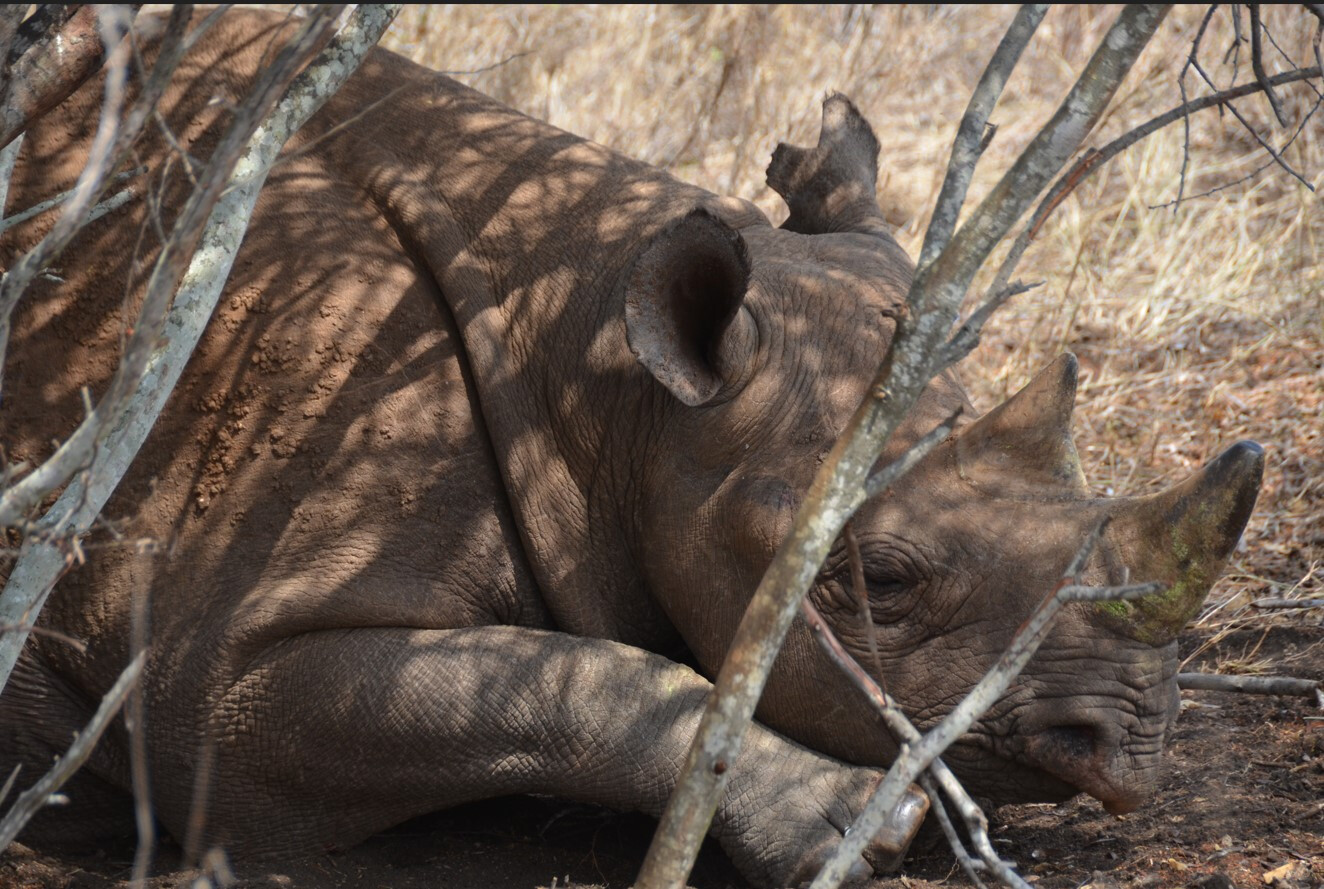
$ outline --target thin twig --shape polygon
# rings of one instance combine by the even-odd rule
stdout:
[[[1261,36],[1262,28],[1260,16],[1260,4],[1256,3],[1247,4],[1251,28],[1252,68],[1256,81],[1260,84],[1279,123],[1284,128],[1288,127],[1288,122],[1279,99],[1270,86],[1263,66]]]
[[[1184,65],[1181,69],[1177,79],[1183,107],[1187,106],[1189,100],[1185,83],[1185,79],[1189,70],[1198,57],[1200,43],[1212,18],[1218,7],[1218,4],[1211,4],[1202,20],[1192,43],[1191,50]],[[1179,174],[1179,186],[1177,204],[1174,208],[1175,213],[1184,193],[1186,178],[1190,156],[1190,113],[1188,110],[1183,116],[1183,150],[1182,163]],[[1236,11],[1234,6],[1233,14],[1235,19]]]
[[[0,852],[6,849],[22,829],[40,809],[47,805],[52,797],[89,757],[96,743],[137,682],[147,656],[144,651],[134,658],[103,697],[94,715],[63,756],[58,759],[50,770],[18,797],[13,806],[0,823]]]
[[[957,364],[979,344],[983,327],[995,312],[1011,298],[1015,296],[1041,286],[1046,282],[1042,281],[1024,282],[1018,281],[1003,285],[996,291],[990,290],[991,295],[963,322],[944,347],[946,366]]]
[[[1301,67],[1278,43],[1274,36],[1272,31],[1268,26],[1267,22],[1262,22],[1261,27],[1264,37],[1268,39],[1270,43],[1283,59],[1290,65],[1293,70]],[[1321,91],[1312,84],[1307,81],[1306,85],[1319,96],[1324,95]]]
[[[15,784],[18,776],[22,768],[22,763],[19,763],[14,766],[4,784],[0,789],[0,805],[7,799]]]
[[[1252,607],[1266,609],[1297,608],[1313,608],[1324,607],[1324,598],[1314,598],[1298,599],[1265,597],[1257,599],[1251,602]]]
[[[846,546],[851,578],[852,592],[855,598],[859,617],[869,648],[871,661],[875,669],[875,674],[881,678],[883,674],[881,660],[877,642],[877,634],[872,615],[861,553],[852,524],[848,520],[843,529],[842,538]]]
[[[0,220],[0,234],[62,204],[73,196],[75,190],[71,189],[60,193],[25,210]],[[137,177],[146,172],[145,166],[118,173],[107,182],[111,186]],[[105,204],[115,200],[121,195],[132,192],[132,189],[128,189],[89,211],[87,222],[92,221],[108,211],[103,208]]]
[[[926,772],[919,778],[919,783],[930,799],[930,810],[934,815],[956,858],[958,864],[971,882],[978,889],[988,889],[978,873],[986,868],[984,862],[970,855],[954,826],[944,804],[942,796],[930,774]]]
[[[1244,42],[1241,28],[1240,9],[1240,4],[1230,4],[1231,18],[1234,34],[1233,39],[1223,56],[1222,63],[1226,65],[1230,56],[1232,60],[1233,71],[1232,76],[1232,83],[1236,82],[1239,71],[1239,57],[1240,47]]]
[[[866,698],[880,716],[900,747],[917,744],[923,736],[896,703],[845,649],[812,603],[807,598],[801,601],[801,613],[820,648]],[[1024,889],[1024,885],[1009,864],[1001,860],[993,848],[987,834],[987,818],[966,792],[963,787],[941,758],[934,758],[924,777],[931,777],[958,809],[984,866],[997,875],[1008,885]],[[941,801],[926,786],[932,805],[941,807]]]
[[[854,830],[842,838],[831,858],[811,885],[811,889],[835,889],[846,877],[852,864],[869,840],[883,826],[908,786],[949,746],[968,730],[971,725],[998,700],[1023,669],[1040,645],[1060,610],[1069,602],[1114,599],[1136,599],[1163,590],[1162,584],[1151,583],[1099,588],[1079,586],[1076,581],[1108,523],[1106,518],[1099,522],[1077,552],[1055,589],[1050,592],[1025,622],[999,660],[954,709],[916,743],[904,747],[853,826]]]
[[[955,228],[977,162],[997,128],[988,126],[988,119],[1013,69],[1048,9],[1047,5],[1025,4],[1020,7],[986,67],[968,103],[958,128],[944,180],[916,267],[923,268],[933,261],[947,245]]]
[[[936,372],[946,338],[967,289],[992,250],[1073,153],[1100,116],[1169,10],[1162,6],[1128,6],[1123,9],[1051,119],[936,258],[916,274],[907,297],[910,320],[900,319],[892,342],[868,392],[816,474],[788,533],[758,586],[737,629],[680,774],[636,883],[642,889],[683,886],[726,786],[727,771],[714,766],[735,759],[779,649],[804,597],[842,526],[864,499],[864,482],[879,453]],[[886,813],[890,815],[905,787],[898,787]]]
[[[17,632],[36,635],[52,639],[71,646],[80,653],[87,652],[87,644],[81,640],[52,628],[30,624],[0,624],[0,635],[10,632]]]
[[[1235,187],[1251,180],[1275,165],[1275,161],[1270,159],[1239,178],[1217,185],[1198,193],[1185,197],[1187,201],[1201,199]],[[1300,136],[1305,130],[1310,121],[1324,104],[1324,93],[1321,93],[1310,109],[1303,117],[1296,130],[1283,146],[1282,151],[1286,151]],[[1149,210],[1160,210],[1174,205],[1176,200],[1157,205],[1148,205]],[[1313,85],[1308,81],[1302,81],[1313,87]]]
[[[1254,138],[1257,142],[1275,161],[1281,167],[1304,185],[1313,193],[1315,190],[1312,184],[1293,168],[1282,158],[1281,154],[1272,147],[1245,118],[1229,100],[1222,103]],[[1195,62],[1193,66],[1209,86],[1213,89],[1218,89],[1211,78],[1199,63]],[[1277,78],[1268,78],[1264,83],[1271,84]],[[1263,89],[1263,85],[1256,81],[1257,88]]]

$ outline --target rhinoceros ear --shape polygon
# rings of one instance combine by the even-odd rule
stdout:
[[[736,373],[738,358],[727,335],[737,315],[749,282],[750,264],[744,241],[735,230],[706,210],[698,208],[659,234],[638,256],[625,281],[625,315],[627,339],[631,350],[652,375],[686,405],[698,406],[709,402]]]
[[[1004,492],[1010,496],[1027,495],[1040,497],[1054,490],[1069,496],[1085,495],[1088,488],[1071,435],[1071,421],[1078,375],[1078,364],[1074,354],[1065,353],[1035,376],[1021,391],[964,429],[957,442],[958,467],[962,476]]]

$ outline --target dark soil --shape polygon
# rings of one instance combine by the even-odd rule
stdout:
[[[1309,889],[1324,886],[1324,713],[1309,699],[1185,691],[1183,713],[1171,740],[1169,777],[1152,802],[1137,813],[1115,819],[1084,797],[1064,804],[1005,807],[992,814],[993,842],[1033,885],[1055,889],[1145,887]],[[542,799],[521,798],[484,802],[411,822],[344,853],[283,863],[235,864],[236,886],[252,889],[281,887],[399,889],[484,886],[493,889],[628,887],[647,848],[653,823],[648,819]],[[1186,669],[1250,669],[1324,679],[1324,628],[1274,623],[1226,632],[1194,631],[1182,638],[1184,656],[1213,641]],[[17,845],[0,859],[0,887],[19,889],[117,889],[128,884],[133,848],[102,850],[80,857],[54,857]],[[967,885],[940,838],[935,835],[908,861],[905,875],[869,883],[873,889]],[[746,886],[713,844],[704,850],[691,882],[698,889]],[[150,889],[197,886],[198,872],[173,870],[178,851],[168,844],[159,851]]]

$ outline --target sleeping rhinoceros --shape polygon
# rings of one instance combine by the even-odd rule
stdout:
[[[40,621],[87,643],[83,652],[46,633],[32,636],[0,703],[0,776],[22,762],[21,787],[63,750],[129,657],[133,604],[145,602],[151,643],[143,687],[153,812],[174,836],[250,854],[341,848],[411,816],[481,797],[534,792],[657,814],[665,802],[736,623],[813,474],[885,355],[913,270],[873,203],[877,140],[844,98],[828,100],[821,149],[783,151],[773,180],[793,211],[781,229],[748,202],[714,195],[511,109],[389,52],[377,51],[299,138],[267,185],[219,309],[170,404],[106,513],[124,536],[161,542],[157,555],[106,540],[60,582]],[[1262,473],[1259,447],[1240,443],[1168,493],[1115,501],[1090,497],[1069,434],[1077,365],[1065,355],[1004,405],[963,425],[904,479],[854,517],[880,657],[872,661],[839,546],[810,593],[815,606],[921,727],[933,724],[978,681],[1102,515],[1114,518],[1087,572],[1095,581],[1164,580],[1171,592],[1128,606],[1073,605],[1019,681],[946,756],[971,791],[992,802],[1059,800],[1086,791],[1117,811],[1134,807],[1156,786],[1165,734],[1177,712],[1175,636],[1196,610],[1249,517]],[[807,876],[849,825],[897,748],[862,701],[797,624],[777,662],[713,830],[751,880],[781,885]],[[37,459],[82,416],[81,385],[103,386],[117,361],[126,285],[148,209],[139,201],[94,224],[20,310],[6,372],[2,440],[9,460]],[[248,84],[283,25],[279,15],[231,12],[192,51],[165,102],[171,129],[191,154],[206,156],[227,116],[225,97]],[[27,841],[81,843],[132,828],[127,734],[115,728],[68,789],[73,805],[41,815]],[[101,87],[90,83],[27,135],[9,206],[26,207],[71,185],[95,124]],[[967,399],[947,375],[934,381],[889,450],[894,455]],[[155,184],[171,150],[153,129],[141,151]],[[8,236],[6,258],[42,234],[37,221]],[[915,825],[903,824],[873,852],[894,858]],[[182,163],[174,161],[166,203],[182,194]]]

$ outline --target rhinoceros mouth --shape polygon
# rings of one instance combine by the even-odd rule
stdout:
[[[1097,799],[1110,814],[1124,814],[1134,810],[1155,791],[1161,763],[1161,744],[1144,744],[1145,750],[1129,750],[1099,741],[1103,734],[1090,725],[1065,725],[1052,727],[1015,740],[977,734],[973,744],[957,744],[944,756],[973,794],[1000,804],[1062,802],[1083,793]]]

